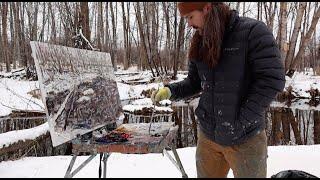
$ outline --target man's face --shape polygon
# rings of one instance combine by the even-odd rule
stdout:
[[[204,25],[204,13],[203,11],[195,10],[185,15],[186,21],[187,19],[188,27],[191,27],[197,30],[202,30]]]
[[[185,15],[186,21],[187,19],[188,27],[191,27],[200,32],[201,35],[203,30],[204,25],[205,17],[208,13],[211,8],[211,4],[209,3],[202,9],[204,10],[195,10]]]

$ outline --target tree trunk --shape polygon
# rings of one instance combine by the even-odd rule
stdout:
[[[236,9],[239,13],[240,7],[240,2],[237,2],[236,7]]]
[[[299,4],[299,8],[297,13],[296,20],[294,25],[294,29],[290,39],[289,48],[288,52],[286,56],[285,63],[285,69],[288,70],[289,66],[290,65],[293,58],[294,57],[295,49],[298,37],[298,34],[301,28],[301,24],[303,15],[303,13],[305,10],[306,6],[306,2],[302,2]]]
[[[80,23],[82,27],[83,33],[83,34],[87,39],[90,43],[91,41],[91,35],[89,21],[89,11],[88,2],[80,2],[80,14],[79,19],[80,17]]]
[[[298,65],[299,60],[301,59],[302,55],[305,50],[306,45],[310,42],[311,38],[312,35],[315,30],[315,28],[320,17],[320,7],[318,7],[316,12],[313,16],[310,28],[309,29],[306,34],[306,35],[302,40],[302,42],[298,52],[296,56],[293,60],[289,67],[289,71],[288,76],[292,77],[293,74],[297,65]]]
[[[117,44],[116,27],[116,19],[113,7],[112,2],[110,2],[110,8],[112,24],[112,43],[110,47],[111,47],[111,58],[114,68],[115,72],[117,69],[117,60],[116,56]]]
[[[177,54],[177,26],[178,28],[177,23],[177,2],[174,2],[174,39],[173,46],[175,49],[174,53],[173,66],[174,75],[173,75],[172,79],[175,79],[176,78],[177,62],[177,58],[176,60]]]
[[[287,29],[287,2],[280,2],[280,15],[279,34],[278,32],[279,37],[277,38],[279,41],[279,47],[281,52],[281,56],[283,64],[283,65],[285,64],[286,50],[285,46],[286,47]]]
[[[97,2],[98,4],[98,18],[96,26],[97,26],[97,45],[99,50],[102,51],[102,43],[104,42],[103,25],[103,20],[102,16],[103,12],[103,7],[102,2]]]
[[[13,67],[11,68],[16,69],[16,59],[13,57],[15,57],[14,46],[14,39],[16,32],[14,30],[14,23],[13,6],[14,2],[9,2],[10,8],[10,20],[9,18],[10,26],[10,36],[11,34],[9,46],[10,51],[9,55],[10,65],[11,63]]]
[[[6,72],[10,72],[11,68],[10,67],[10,63],[8,47],[7,27],[7,22],[8,6],[8,2],[2,2],[2,10],[1,8],[2,16],[2,41],[3,57],[4,61],[6,64]]]
[[[47,19],[47,15],[45,10],[46,8],[46,2],[44,2],[43,5],[42,19],[42,23],[41,26],[42,26],[39,38],[39,41],[43,42],[44,40],[44,34],[45,26]]]
[[[26,21],[22,20],[21,20],[21,24],[20,28],[21,32],[20,35],[20,40],[22,41],[20,41],[22,56],[22,63],[24,67],[27,67],[28,65],[28,56],[27,52],[26,48],[27,50],[26,37],[25,24],[24,22]],[[19,3],[21,2],[17,2],[18,4],[18,6],[20,10],[20,15],[21,19],[25,16],[25,2]]]
[[[164,58],[165,60],[164,66],[166,74],[167,74],[167,69],[169,68],[169,64],[171,61],[171,48],[170,44],[171,45],[170,41],[171,41],[170,25],[169,12],[169,2],[167,2],[167,6],[166,6],[165,2],[161,2],[163,3],[163,7],[164,15],[166,23],[166,31],[167,29],[166,38],[166,49],[165,47],[166,51],[165,56],[167,58]]]
[[[127,2],[127,23],[126,21],[127,25],[126,24],[127,30],[126,29],[127,38],[127,46],[126,51],[128,63],[129,68],[130,67],[131,61],[131,45],[130,30],[131,32],[130,23],[130,2]]]
[[[246,14],[245,10],[245,6],[246,8],[245,4],[247,3],[243,2],[243,9],[242,16],[245,17],[245,12]]]
[[[18,67],[21,67],[22,64],[20,63],[22,62],[21,57],[20,44],[19,44],[21,40],[20,39],[20,35],[19,35],[21,32],[19,12],[18,6],[19,7],[17,3],[13,2],[13,6],[14,24],[15,33],[14,38],[14,48],[13,48],[15,53],[14,56],[14,62],[16,61],[18,63]]]
[[[176,49],[176,54],[175,59],[177,60],[173,62],[175,62],[174,67],[174,72],[173,79],[176,79],[178,68],[181,63],[182,60],[181,60],[180,56],[181,48],[184,42],[185,23],[184,18],[180,18],[179,26],[178,31],[178,37]]]
[[[272,32],[273,32],[274,20],[276,10],[277,6],[277,2],[274,3],[274,5],[273,4],[273,2],[270,2],[268,7],[267,2],[263,2],[264,7],[265,11],[265,18],[267,23],[266,23],[269,28],[271,31]],[[273,6],[274,6],[275,7],[271,7]]]
[[[51,27],[50,42],[52,42],[54,44],[58,43],[57,42],[56,24],[55,23],[55,14],[52,7],[52,2],[49,2],[48,5],[48,9],[51,19]]]
[[[33,40],[36,41],[37,39],[37,38],[38,22],[37,24],[38,20],[38,16],[39,2],[33,2],[35,3],[34,8],[33,17],[32,15],[33,20],[31,33],[31,37],[30,35],[31,39],[29,40]]]
[[[151,62],[148,56],[148,52],[146,42],[144,33],[143,28],[141,13],[140,8],[140,3],[138,2],[137,1],[135,9],[136,13],[136,16],[138,24],[138,29],[140,37],[140,42],[141,46],[139,46],[143,49],[141,49],[142,55],[142,60],[143,60],[148,63],[149,66],[152,73],[153,77],[155,77],[151,63]]]
[[[110,52],[110,47],[109,43],[111,38],[110,39],[109,28],[109,22],[108,18],[109,20],[108,2],[106,2],[105,9],[106,9],[105,12],[106,24],[104,32],[105,32],[105,38],[104,47],[104,51],[111,53]],[[113,59],[111,59],[112,61],[113,64]]]
[[[122,11],[123,15],[122,18],[123,16],[123,23],[122,21],[123,27],[124,43],[123,42],[124,48],[124,54],[123,65],[125,70],[127,70],[129,66],[129,62],[128,51],[127,52],[128,46],[128,32],[127,21],[126,12],[124,6],[124,2],[121,2]],[[128,18],[129,20],[129,15]]]

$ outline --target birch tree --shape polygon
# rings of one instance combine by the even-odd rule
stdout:
[[[304,38],[302,38],[302,42],[298,52],[297,54],[290,65],[289,68],[287,75],[290,77],[292,77],[292,76],[295,71],[297,65],[303,54],[303,53],[305,50],[306,45],[310,42],[312,34],[314,33],[315,29],[316,26],[320,17],[320,7],[317,7],[312,19],[311,24]]]
[[[286,51],[285,46],[286,46],[287,30],[287,2],[280,2],[280,21],[279,25],[278,34],[277,38],[279,47],[281,52],[281,56],[283,64],[285,64]]]
[[[303,15],[303,11],[304,12],[306,7],[306,3],[304,2],[300,3],[299,4],[299,8],[297,13],[296,20],[294,26],[293,32],[290,39],[289,48],[285,61],[285,69],[287,70],[289,67],[294,56],[295,49],[299,33],[299,32],[301,28],[301,24]]]

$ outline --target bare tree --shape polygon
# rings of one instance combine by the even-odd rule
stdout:
[[[10,72],[11,68],[10,67],[10,63],[8,47],[7,27],[7,23],[8,7],[8,2],[2,2],[2,10],[1,8],[2,16],[2,41],[3,57],[4,61],[6,64],[6,72]]]
[[[266,23],[270,30],[273,31],[274,25],[274,19],[277,7],[277,2],[271,2],[270,1],[269,6],[267,2],[263,2],[264,7],[265,11],[265,15]]]
[[[116,65],[117,61],[116,56],[117,42],[116,27],[117,29],[116,22],[116,16],[114,12],[114,8],[112,4],[112,2],[110,2],[110,8],[112,24],[112,43],[110,47],[111,48],[110,50],[111,58],[114,68],[114,70],[117,70],[117,63]]]
[[[14,53],[15,55],[14,48],[14,44],[13,42],[15,34],[14,28],[14,24],[13,9],[13,2],[9,2],[9,4],[8,4],[10,8],[9,7],[10,15],[9,19],[10,35],[10,41],[8,41],[9,43],[9,57],[8,55],[9,60],[9,64],[11,64],[14,66],[11,68],[16,69],[16,60],[14,58]]]
[[[126,12],[124,6],[124,2],[121,2],[122,11],[123,15],[123,26],[124,42],[124,47],[125,55],[123,61],[124,69],[128,69],[129,65],[129,57],[130,59],[128,51],[129,47],[129,42],[127,41],[129,41],[128,37],[129,39],[129,29],[127,21],[128,18],[129,21],[130,17],[129,19],[129,15],[128,13],[128,17],[126,17]]]
[[[176,48],[175,59],[177,59],[173,62],[175,62],[174,66],[173,70],[174,68],[174,73],[172,78],[174,79],[178,78],[176,77],[178,69],[178,68],[181,63],[181,61],[182,61],[180,56],[181,48],[184,46],[182,46],[184,42],[185,23],[184,18],[180,18],[179,22],[178,33],[178,38],[176,44]]]
[[[285,64],[286,51],[285,46],[286,46],[287,28],[287,2],[280,2],[280,20],[278,32],[277,38],[279,47],[280,48],[282,60],[283,64]]]
[[[13,11],[14,19],[14,27],[15,31],[13,43],[14,45],[14,61],[18,62],[18,63],[19,68],[22,64],[21,56],[20,45],[20,35],[19,35],[21,32],[20,22],[19,11],[19,7],[18,2],[12,2]]]
[[[38,18],[39,2],[34,2],[30,3],[27,3],[26,9],[28,18],[28,25],[29,37],[30,40],[37,40],[37,35],[38,25],[37,27],[38,22]],[[33,23],[32,21],[33,19]]]
[[[97,28],[98,26],[97,35],[97,45],[98,49],[102,50],[102,44],[104,41],[104,36],[103,29],[104,25],[103,20],[103,3],[101,2],[97,2],[98,4],[98,11],[97,15],[98,13]]]
[[[299,8],[297,12],[296,20],[294,25],[294,29],[290,39],[289,48],[289,49],[286,56],[285,63],[285,69],[287,70],[289,67],[294,56],[295,49],[298,37],[299,32],[301,28],[301,24],[303,15],[303,13],[305,10],[306,6],[306,2],[302,2],[299,4]]]
[[[50,42],[54,43],[55,44],[57,40],[56,24],[55,17],[55,13],[52,6],[52,2],[49,2],[48,5],[48,13],[51,19],[51,27]]]
[[[239,13],[240,9],[240,2],[237,2],[236,5],[236,9]]]
[[[138,24],[138,29],[140,37],[140,44],[141,49],[140,49],[142,53],[142,57],[141,59],[145,62],[147,62],[149,66],[152,73],[153,77],[155,77],[155,74],[154,74],[150,58],[149,58],[147,46],[147,40],[145,36],[143,25],[141,13],[140,4],[141,3],[137,2],[135,8],[136,16]],[[146,15],[145,13],[144,15]]]
[[[166,39],[165,48],[166,46],[165,55],[165,71],[167,75],[167,71],[169,64],[170,61],[171,63],[171,42],[170,44],[171,39],[170,22],[169,13],[169,9],[170,3],[168,2],[161,2],[163,3],[163,7],[164,15],[166,23]]]
[[[80,24],[82,28],[84,36],[86,37],[89,42],[90,42],[91,33],[89,23],[89,11],[88,2],[80,2],[80,13],[79,17],[80,21]]]
[[[42,19],[42,26],[39,38],[39,41],[44,41],[44,31],[46,23],[48,19],[48,17],[46,13],[46,2],[43,2],[43,6]]]
[[[27,67],[29,63],[28,62],[28,57],[29,59],[27,48],[28,46],[26,41],[27,37],[26,38],[27,31],[25,27],[25,21],[23,20],[21,20],[21,26],[20,31],[21,29],[20,38],[21,53],[22,59],[22,63],[24,67]],[[21,2],[23,3],[17,2],[18,6],[20,10],[20,15],[21,19],[24,17],[25,17],[26,2]]]
[[[310,27],[307,32],[304,38],[302,38],[302,42],[298,52],[297,54],[290,65],[289,68],[287,75],[291,77],[292,77],[293,74],[298,63],[301,58],[303,53],[305,50],[306,45],[310,42],[312,34],[314,33],[315,29],[315,28],[320,17],[320,7],[315,8],[317,9],[313,16]]]

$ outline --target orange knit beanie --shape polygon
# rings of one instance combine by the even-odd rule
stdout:
[[[177,5],[181,16],[185,16],[186,14],[191,12],[195,10],[202,10],[203,8],[208,2],[178,2],[178,4]]]

